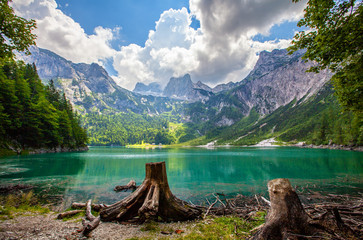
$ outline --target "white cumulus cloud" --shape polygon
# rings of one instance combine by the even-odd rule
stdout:
[[[111,57],[116,51],[110,46],[110,41],[114,39],[114,35],[119,31],[119,28],[112,29],[104,28],[100,26],[94,29],[94,34],[90,35],[86,34],[82,27],[70,17],[64,14],[61,10],[57,9],[57,3],[53,0],[14,0],[12,6],[17,14],[25,18],[36,20],[37,25],[37,29],[34,31],[37,36],[36,42],[39,47],[48,49],[58,54],[67,59],[77,63],[79,62],[90,63],[95,62],[100,63],[107,58]]]
[[[113,58],[113,66],[117,73],[114,78],[121,86],[132,90],[137,82],[157,82],[165,86],[171,77],[178,77],[190,72],[193,82],[200,80],[212,86],[231,81],[240,81],[251,71],[258,58],[258,52],[265,50],[272,50],[276,48],[286,48],[291,43],[288,39],[260,42],[253,39],[257,34],[268,35],[272,27],[287,21],[295,21],[301,18],[306,4],[306,0],[301,1],[295,4],[288,0],[236,0],[232,1],[218,0],[189,0],[190,13],[186,8],[178,9],[170,9],[163,12],[155,25],[155,29],[149,31],[148,38],[143,46],[132,44],[116,49],[111,48],[110,41],[118,36],[119,28],[112,29],[97,27],[92,35],[87,35],[81,26],[71,18],[58,9],[55,0],[14,0],[13,5],[17,13],[26,18],[36,19],[38,27],[35,33],[38,35],[37,46],[48,49],[72,61],[89,63],[94,62],[102,63],[107,58]],[[196,29],[191,27],[192,16],[200,21],[200,28]]]
[[[259,34],[268,35],[272,26],[287,21],[295,21],[301,18],[306,1],[295,4],[287,0],[241,0],[237,1],[213,0],[190,0],[190,14],[185,7],[180,10],[170,9],[161,14],[160,18],[156,23],[155,30],[151,30],[144,47],[139,46],[138,51],[130,52],[128,47],[122,47],[115,57],[114,67],[122,77],[121,85],[131,89],[138,81],[148,83],[155,81],[165,85],[171,76],[178,77],[190,72],[194,81],[200,80],[213,86],[219,83],[242,80],[252,69],[258,58],[258,52],[265,50],[272,50],[276,48],[287,48],[290,44],[290,40],[283,39],[279,40],[262,42],[254,41],[253,37]],[[193,16],[200,21],[200,28],[196,30],[190,27]],[[133,70],[127,70],[132,61],[139,67]]]

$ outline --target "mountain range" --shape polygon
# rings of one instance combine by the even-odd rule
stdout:
[[[289,55],[287,50],[274,50],[270,52],[264,51],[259,54],[259,58],[254,68],[247,77],[236,83],[221,84],[212,88],[201,82],[193,82],[189,74],[179,77],[172,77],[163,90],[158,83],[151,83],[147,85],[142,83],[137,83],[133,91],[129,91],[119,86],[115,82],[107,73],[104,68],[96,64],[73,63],[48,50],[32,47],[30,56],[19,56],[25,61],[36,65],[40,78],[45,82],[52,80],[58,88],[62,89],[75,108],[82,114],[86,115],[91,113],[104,114],[124,113],[131,112],[135,114],[147,114],[148,116],[161,117],[169,121],[184,124],[184,133],[179,138],[180,142],[203,136],[217,137],[221,129],[227,132],[226,127],[233,128],[238,125],[247,129],[247,125],[241,125],[241,121],[254,121],[254,124],[288,105],[290,110],[314,101],[310,100],[317,97],[320,91],[327,91],[326,86],[332,74],[328,71],[322,71],[318,74],[306,72],[315,63],[305,61],[301,58],[305,51],[301,50]],[[234,141],[241,136],[230,134],[231,139],[235,137]],[[223,139],[229,139],[224,135]]]

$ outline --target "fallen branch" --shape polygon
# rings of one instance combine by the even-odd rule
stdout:
[[[261,199],[265,202],[270,206],[271,206],[271,202],[262,196],[261,195]]]
[[[99,225],[101,218],[100,220],[100,216],[96,217],[91,213],[91,200],[88,200],[86,204],[86,219],[90,220],[90,222],[86,223],[86,221],[83,222],[83,226],[84,226],[82,233],[84,236],[89,237],[90,233]]]
[[[127,185],[115,186],[114,191],[118,192],[122,191],[126,191],[132,189],[130,190],[135,190],[137,188],[136,183],[134,180],[130,180],[130,181]]]
[[[86,209],[86,203],[78,203],[74,202],[76,203],[72,203],[71,208],[76,209]],[[98,212],[103,208],[107,207],[107,205],[103,204],[92,204],[91,206],[94,211]]]
[[[96,217],[92,215],[94,214],[91,213],[91,200],[88,200],[86,204],[86,217],[89,221],[93,221]]]
[[[69,211],[62,213],[58,214],[57,219],[62,219],[64,218],[73,216],[82,212],[85,212],[82,210],[71,210],[73,211]]]
[[[216,201],[210,205],[205,214],[204,217],[205,218],[208,214],[211,209],[218,201],[218,199],[216,199]]]
[[[100,220],[100,216],[99,216],[92,221],[84,224],[84,227],[82,233],[84,236],[89,237],[91,232],[99,225],[101,218]]]

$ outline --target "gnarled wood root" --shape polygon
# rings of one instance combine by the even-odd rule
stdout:
[[[119,222],[138,219],[136,221],[143,222],[150,219],[168,221],[179,221],[195,219],[201,215],[201,211],[194,207],[190,206],[184,202],[176,198],[171,192],[168,184],[165,165],[165,162],[161,162],[157,163],[146,163],[146,176],[144,182],[131,195],[120,201],[101,210],[100,215],[102,221],[119,221]]]
[[[126,185],[115,186],[114,191],[119,192],[121,191],[134,190],[137,188],[136,183],[134,180],[130,180],[130,182]]]
[[[273,179],[268,184],[268,189],[271,201],[271,207],[266,217],[266,221],[263,227],[250,239],[257,240],[263,240],[267,239],[271,240],[290,239],[301,239],[318,238],[325,239],[325,237],[337,239],[359,239],[352,230],[346,225],[342,221],[337,210],[334,212],[335,220],[333,220],[326,218],[327,214],[318,219],[312,219],[305,211],[296,193],[293,189],[288,179]]]

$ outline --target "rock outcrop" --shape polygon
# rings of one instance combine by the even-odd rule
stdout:
[[[186,100],[193,102],[196,101],[204,101],[208,99],[209,97],[213,95],[212,89],[208,86],[199,81],[197,83],[193,83],[189,74],[187,74],[182,77],[176,78],[172,77],[165,88],[162,95],[172,98]]]

